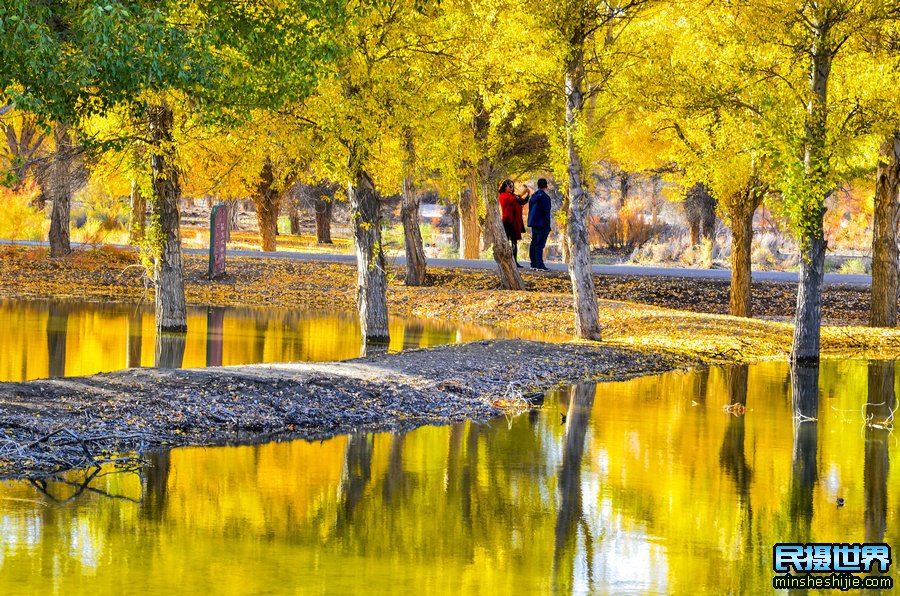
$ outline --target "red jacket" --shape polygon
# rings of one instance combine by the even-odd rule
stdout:
[[[501,192],[498,198],[501,209],[501,219],[503,223],[511,223],[517,231],[521,233],[525,231],[523,216],[523,205],[529,202],[527,198],[521,198],[514,194],[509,192]]]

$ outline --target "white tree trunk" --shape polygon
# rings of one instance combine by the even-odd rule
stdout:
[[[599,341],[601,337],[597,298],[592,273],[592,266],[586,225],[587,197],[583,187],[581,159],[576,141],[578,128],[584,101],[582,87],[584,75],[583,56],[583,44],[577,47],[566,73],[566,128],[568,161],[569,207],[567,222],[567,229],[571,260],[569,270],[573,289],[576,336],[580,338]]]
[[[357,303],[364,344],[387,343],[389,339],[387,298],[386,260],[383,253],[380,232],[380,207],[374,184],[368,174],[361,168],[356,168],[354,182],[349,185],[348,191],[358,268],[357,291]]]

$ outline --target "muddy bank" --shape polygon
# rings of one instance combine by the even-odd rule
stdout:
[[[699,362],[673,355],[587,344],[554,344],[513,340],[497,340],[436,347],[339,362],[241,366],[212,369],[172,370],[136,369],[92,376],[0,384],[0,477],[33,477],[113,459],[123,452],[140,453],[147,449],[168,446],[246,443],[285,438],[320,439],[352,431],[408,430],[426,424],[444,424],[468,420],[485,420],[502,413],[504,404],[522,405],[517,399],[569,383],[587,380],[617,380],[695,365]],[[136,463],[129,455],[122,463]]]

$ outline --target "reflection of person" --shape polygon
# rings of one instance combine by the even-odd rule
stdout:
[[[550,198],[546,191],[548,184],[546,179],[542,178],[537,181],[538,189],[531,197],[529,203],[528,225],[532,230],[532,239],[529,252],[532,269],[541,270],[548,270],[543,261],[543,253],[551,228],[551,203]]]
[[[517,261],[517,244],[525,230],[522,213],[524,205],[528,203],[530,191],[526,185],[523,195],[515,195],[513,182],[507,178],[500,186],[498,199],[501,210],[501,218],[507,237],[511,243],[513,256],[517,267],[521,267]]]

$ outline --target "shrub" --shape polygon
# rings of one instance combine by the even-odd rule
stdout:
[[[630,257],[630,261],[642,264],[675,264],[682,266],[700,268],[711,268],[715,265],[721,264],[721,259],[727,256],[727,252],[723,247],[723,237],[718,235],[713,239],[702,239],[700,244],[695,246],[691,245],[689,235],[686,231],[678,233],[669,233],[663,236],[655,238],[635,250]]]
[[[456,259],[460,258],[459,250],[453,247],[449,244],[446,244],[439,249],[437,256],[437,258],[448,259]]]
[[[657,264],[662,263],[670,263],[682,261],[684,255],[690,247],[689,238],[684,234],[671,233],[664,236],[658,237],[635,249],[630,260],[637,263]]]
[[[127,197],[114,196],[105,190],[99,182],[91,181],[83,192],[79,193],[78,198],[82,208],[73,214],[78,228],[86,225],[88,221],[98,221],[103,229],[110,231],[125,227],[126,223],[130,221],[130,207]]]
[[[382,219],[382,225],[381,236],[382,244],[385,249],[390,248],[402,248],[405,240],[403,228],[401,224],[392,224],[386,219]]]
[[[755,234],[752,244],[751,251],[751,261],[754,268],[776,270],[786,270],[797,263],[797,257],[786,254],[781,252],[783,242],[781,233],[769,232],[765,232],[760,234]]]
[[[860,258],[856,259],[849,259],[845,261],[838,267],[837,272],[843,274],[871,274],[871,266],[868,261]]]
[[[624,250],[631,251],[644,245],[656,233],[652,226],[645,222],[644,218],[638,207],[632,204],[627,204],[619,210],[617,215],[604,220],[597,215],[589,217],[588,228],[589,241],[591,245],[597,245],[612,250]]]
[[[420,224],[419,227],[421,237],[422,237],[424,246],[436,246],[439,235],[439,231],[437,226],[433,224],[429,225],[424,224]],[[405,243],[405,235],[403,240]]]
[[[49,228],[43,211],[35,209],[32,205],[39,194],[37,187],[32,184],[25,187],[18,193],[6,187],[0,187],[0,238],[15,240],[42,240],[46,235]]]
[[[121,227],[117,220],[111,220],[115,223],[110,224],[109,220],[103,220],[89,219],[82,227],[71,230],[71,237],[72,241],[91,245],[112,244],[128,244],[128,231]]]

